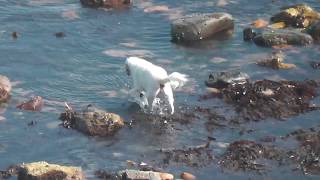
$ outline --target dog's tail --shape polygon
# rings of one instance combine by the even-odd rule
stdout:
[[[182,86],[188,81],[187,77],[189,76],[187,75],[176,72],[174,72],[170,74],[167,78],[163,79],[160,81],[160,85],[164,85],[165,83],[170,82],[170,84],[173,90],[177,89],[177,88]]]

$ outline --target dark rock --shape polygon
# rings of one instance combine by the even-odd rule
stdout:
[[[96,8],[106,8],[121,9],[130,7],[132,3],[132,0],[80,0],[81,3],[85,6]]]
[[[54,164],[49,164],[46,162],[35,162],[33,163],[29,163],[20,165],[20,168],[18,174],[18,179],[21,180],[51,180],[55,179],[64,180],[84,180],[85,178],[81,168],[77,167],[72,167],[62,166]]]
[[[17,39],[18,37],[18,33],[16,32],[12,32],[11,36],[12,36],[13,39]]]
[[[318,42],[320,41],[320,21],[318,21],[314,23],[305,31],[309,34],[310,34],[315,41]]]
[[[80,113],[75,111],[67,105],[66,110],[66,112],[62,113],[60,117],[60,119],[64,121],[63,122],[64,127],[69,128],[73,128],[79,130],[79,131],[91,136],[101,136],[101,137],[113,135],[120,129],[124,126],[124,121],[119,115],[112,113],[106,112],[102,110],[96,108],[90,105],[88,105],[86,109]]]
[[[66,36],[64,32],[57,32],[54,34],[57,38],[61,38]]]
[[[16,165],[12,165],[10,166],[5,170],[0,170],[0,178],[1,180],[3,179],[7,179],[14,176],[17,176],[19,171],[20,167]]]
[[[165,157],[164,157],[163,161],[164,165],[170,165],[171,163],[175,163],[181,166],[183,165],[193,167],[203,167],[208,165],[212,163],[214,159],[214,157],[210,148],[210,141],[206,142],[208,143],[202,145],[191,147],[186,147],[182,149],[161,149],[160,152],[164,154]]]
[[[271,21],[276,23],[279,22],[284,22],[286,26],[287,27],[302,28],[306,28],[315,21],[320,19],[320,14],[309,6],[305,4],[298,4],[296,5],[288,6],[282,8],[281,12],[278,13],[271,17]]]
[[[249,28],[245,28],[243,32],[244,40],[248,41],[252,40],[256,45],[265,47],[269,47],[283,45],[298,45],[305,46],[313,43],[313,40],[311,36],[305,33],[300,32],[295,30],[283,29],[268,29],[260,30]]]
[[[233,72],[225,72],[211,73],[209,76],[208,80],[205,81],[206,86],[214,88],[221,89],[225,88],[230,85],[234,85],[239,84],[241,85],[247,83],[249,78],[249,77],[246,73],[235,71],[231,71]]]
[[[10,93],[12,88],[10,80],[5,76],[1,75],[0,76],[0,103],[7,102],[10,97]]]
[[[273,52],[272,55],[271,55],[265,59],[263,59],[257,62],[258,65],[272,68],[273,69],[291,69],[297,67],[293,64],[284,63],[284,59],[285,55],[280,51],[276,51],[278,52]]]
[[[216,33],[224,31],[233,30],[234,26],[234,22],[231,15],[226,13],[215,13],[211,14],[194,14],[187,16],[181,18],[174,21],[171,26],[171,34],[173,42],[185,42],[206,39],[213,36]]]
[[[41,111],[42,108],[44,104],[43,99],[43,98],[39,96],[36,96],[34,97],[30,100],[26,102],[20,104],[16,106],[17,108],[25,110],[34,111]]]
[[[263,159],[281,161],[283,157],[284,152],[275,148],[275,147],[256,143],[253,141],[243,140],[239,140],[241,141],[236,141],[230,144],[227,150],[221,158],[219,164],[224,168],[235,171],[240,171],[238,170],[247,171],[254,171],[261,172],[266,170],[266,164],[260,163],[256,160]]]
[[[222,90],[222,96],[225,102],[232,104],[236,107],[236,111],[245,119],[250,120],[260,120],[268,118],[275,118],[279,119],[293,116],[302,113],[310,111],[320,109],[311,105],[310,106],[310,101],[317,96],[316,89],[318,86],[318,82],[310,80],[306,81],[282,81],[278,82],[269,80],[261,80],[254,83],[247,83],[242,85],[238,84],[239,85],[229,86]]]
[[[311,62],[310,63],[311,67],[314,69],[320,69],[320,62],[317,62],[313,61]]]

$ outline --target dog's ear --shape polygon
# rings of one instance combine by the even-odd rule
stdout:
[[[131,74],[130,68],[129,68],[128,64],[125,64],[125,67],[127,75],[130,76]]]

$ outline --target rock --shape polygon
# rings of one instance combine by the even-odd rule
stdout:
[[[286,27],[303,28],[305,28],[312,24],[315,20],[320,20],[320,14],[309,6],[305,4],[299,4],[291,6],[283,7],[281,12],[278,13],[271,17],[271,21],[274,22],[281,22],[285,23]]]
[[[49,180],[53,179],[66,180],[84,180],[85,178],[81,168],[77,167],[60,166],[60,165],[53,164],[49,164],[46,162],[41,161],[43,162],[36,162],[24,164],[20,165],[20,168],[18,174],[18,179],[21,180]]]
[[[20,104],[16,106],[17,108],[25,110],[34,111],[41,111],[42,108],[44,103],[43,100],[43,98],[39,96],[36,96],[34,97],[30,100],[26,102]]]
[[[279,150],[274,147],[256,143],[253,141],[243,140],[239,140],[241,141],[236,141],[230,144],[225,153],[219,162],[220,165],[225,168],[236,171],[241,170],[246,171],[251,170],[260,172],[265,170],[267,165],[265,160],[275,160],[280,161],[283,156],[284,152],[281,150]]]
[[[320,21],[319,21],[315,23],[310,26],[306,31],[307,33],[311,35],[314,40],[318,42],[320,41]]]
[[[252,25],[256,28],[263,28],[268,26],[268,22],[262,19],[258,19],[254,21],[251,25]]]
[[[187,16],[181,18],[174,21],[171,25],[171,34],[173,42],[184,42],[200,40],[205,39],[212,37],[216,33],[224,31],[233,30],[234,26],[234,21],[231,15],[226,13],[214,13],[212,14],[194,14]]]
[[[101,136],[101,137],[113,135],[120,129],[124,126],[124,121],[119,115],[112,113],[107,112],[96,108],[90,105],[88,105],[86,109],[80,113],[76,112],[71,108],[67,105],[66,112],[61,114],[60,119],[64,121],[63,123],[64,127],[68,128],[70,127],[78,130],[79,131],[91,136]]]
[[[61,38],[66,36],[64,32],[58,32],[54,34],[57,38]]]
[[[269,67],[275,69],[291,69],[297,67],[293,64],[288,64],[283,62],[284,60],[285,55],[280,51],[276,51],[278,52],[273,52],[271,56],[270,56],[265,59],[258,61],[257,64],[261,66]]]
[[[184,180],[196,180],[197,179],[193,174],[186,172],[182,172],[184,173],[181,173],[180,177]]]
[[[17,39],[18,37],[18,33],[16,32],[12,32],[11,36],[12,36],[13,39]]]
[[[231,71],[233,72],[225,72],[211,73],[209,76],[208,80],[205,81],[206,86],[213,88],[221,89],[225,88],[230,85],[243,84],[247,83],[249,77],[250,76],[245,73],[236,71]]]
[[[265,29],[260,31],[260,30],[249,28],[245,28],[243,32],[244,40],[247,41],[252,41],[257,45],[265,47],[270,47],[278,45],[300,45],[305,46],[313,43],[313,40],[311,36],[305,33],[299,32],[299,31],[283,29]]]
[[[310,103],[317,95],[317,87],[319,86],[319,82],[311,80],[301,81],[279,81],[279,82],[268,80],[262,80],[252,83],[248,82],[248,83],[241,85],[229,86],[222,90],[222,97],[225,102],[231,104],[235,105],[235,110],[240,114],[238,115],[246,120],[252,120],[257,121],[262,120],[268,118],[272,118],[281,119],[290,117],[295,116],[299,114],[319,109],[319,107],[316,107]]]
[[[10,80],[5,76],[1,75],[0,76],[0,103],[4,102],[8,102],[7,101],[10,97],[10,93],[12,88]]]
[[[130,7],[132,3],[132,0],[80,0],[80,1],[84,6],[96,8],[106,8],[121,9]]]
[[[146,13],[155,13],[168,12],[170,10],[168,6],[162,5],[158,5],[160,6],[153,6],[145,8],[144,11]]]
[[[173,180],[174,178],[174,176],[172,174],[159,172],[148,171],[130,170],[126,170],[118,172],[119,176],[122,177],[122,180]]]
[[[311,62],[310,63],[311,67],[314,69],[320,69],[320,62],[317,62],[313,61]]]

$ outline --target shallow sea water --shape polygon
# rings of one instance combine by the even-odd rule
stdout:
[[[308,65],[310,60],[319,60],[319,44],[308,47],[296,47],[285,51],[287,57],[286,61],[297,65],[298,69],[278,71],[256,66],[253,62],[270,53],[271,49],[259,47],[242,41],[242,29],[258,18],[269,19],[281,6],[302,2],[285,0],[272,2],[270,0],[221,0],[217,1],[199,0],[155,0],[151,1],[135,0],[132,9],[119,11],[83,8],[78,0],[0,0],[0,73],[9,77],[11,81],[15,82],[10,103],[0,111],[0,170],[12,164],[44,160],[53,163],[81,166],[89,179],[95,179],[93,172],[99,169],[118,170],[126,167],[126,160],[150,162],[155,157],[159,148],[166,147],[177,148],[187,145],[199,145],[206,141],[207,136],[212,136],[222,143],[229,143],[239,139],[258,139],[265,135],[283,135],[295,129],[312,127],[319,124],[319,111],[303,114],[285,121],[270,120],[257,123],[247,123],[246,127],[255,129],[254,133],[239,136],[239,130],[217,129],[211,132],[205,131],[204,122],[195,122],[180,131],[160,135],[152,131],[152,124],[140,124],[131,129],[125,127],[112,138],[98,138],[88,137],[76,131],[62,128],[59,124],[59,114],[64,111],[63,104],[65,100],[78,109],[90,103],[123,116],[126,121],[130,121],[132,113],[139,110],[137,106],[127,101],[127,91],[131,83],[125,73],[123,66],[126,57],[132,55],[141,56],[165,68],[169,73],[176,71],[190,75],[191,82],[181,91],[175,93],[175,107],[197,104],[198,97],[206,92],[204,82],[210,72],[234,70],[235,69],[248,73],[253,80],[265,78],[276,80],[282,79],[297,80],[320,78],[320,71],[314,70]],[[232,37],[225,41],[211,40],[191,47],[177,45],[170,42],[170,23],[172,19],[191,13],[207,13],[210,12],[228,12],[235,17],[235,30]],[[229,179],[233,178],[244,179],[252,178],[275,179],[315,179],[320,178],[315,176],[304,176],[298,173],[293,173],[289,167],[276,167],[265,175],[258,175],[254,173],[224,172],[214,164],[201,168],[193,168],[181,166],[166,166],[165,171],[178,175],[183,171],[189,171],[202,180],[208,179]],[[44,111],[38,113],[21,111],[14,107],[18,103],[35,95],[46,98]],[[167,13],[144,13],[143,9],[154,5],[166,5],[172,10]],[[222,101],[215,99],[204,102],[206,106],[225,106]],[[319,1],[313,0],[303,1],[320,11]],[[213,152],[219,154],[225,150],[219,146],[213,146]],[[55,37],[55,32],[63,32],[67,35],[62,38]],[[16,40],[10,36],[13,31],[19,32]],[[27,126],[32,121],[38,122],[35,126]],[[320,103],[318,98],[315,103]]]

